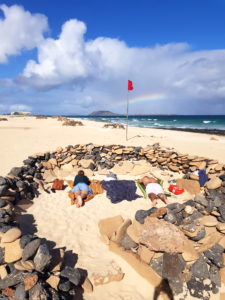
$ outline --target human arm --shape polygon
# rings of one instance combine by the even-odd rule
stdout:
[[[90,185],[91,182],[87,176],[84,176],[85,183],[88,185]]]
[[[78,181],[79,177],[77,176],[75,176],[74,181],[74,185],[73,183],[74,186],[79,183],[79,179]]]

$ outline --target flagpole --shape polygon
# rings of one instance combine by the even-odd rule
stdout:
[[[129,90],[127,90],[127,111],[126,126],[126,142],[128,139],[128,107],[129,101],[128,100],[129,96],[128,98],[129,94]]]

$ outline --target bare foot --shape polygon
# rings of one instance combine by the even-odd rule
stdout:
[[[164,194],[158,194],[158,197],[166,204],[170,204],[170,202]]]
[[[77,208],[81,207],[83,203],[82,198],[80,195],[78,196],[77,197],[77,201],[76,206]]]

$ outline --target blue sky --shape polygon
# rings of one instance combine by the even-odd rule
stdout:
[[[225,114],[225,1],[219,0],[144,0],[116,1],[90,0],[40,1],[4,1],[0,3],[0,113],[16,110],[26,110],[42,114],[86,114],[95,110],[108,109],[115,112],[125,112],[126,89],[127,79],[132,79],[135,89],[128,94],[131,100],[130,113]]]

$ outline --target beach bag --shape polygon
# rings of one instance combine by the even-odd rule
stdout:
[[[208,175],[207,177],[206,170],[204,169],[200,170],[198,172],[199,177],[199,181],[200,187],[203,187],[208,180]]]
[[[62,180],[56,179],[53,181],[52,190],[63,190],[64,181]]]
[[[179,187],[176,185],[170,185],[168,189],[169,189],[169,191],[176,195],[182,194],[184,191],[184,189]]]

